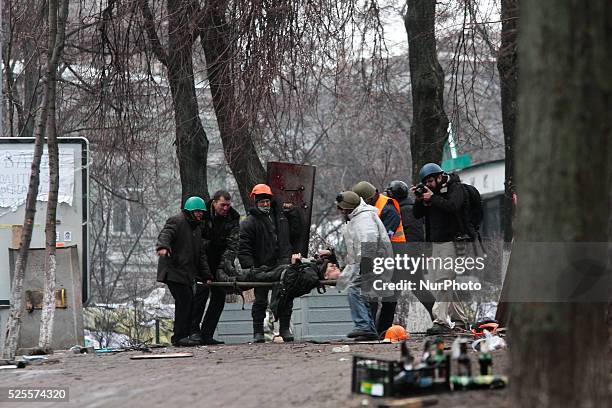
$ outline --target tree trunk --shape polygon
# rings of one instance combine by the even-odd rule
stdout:
[[[199,116],[199,111],[194,82],[192,55],[193,51],[195,10],[190,7],[190,1],[175,1],[169,0],[167,4],[169,21],[168,26],[168,75],[174,104],[176,131],[176,148],[179,161],[182,190],[182,202],[191,196],[209,197],[207,185],[207,158],[209,143]]]
[[[36,125],[35,132],[35,143],[30,178],[25,206],[24,228],[21,235],[19,252],[15,263],[10,305],[10,310],[7,322],[5,341],[3,351],[4,358],[12,359],[15,355],[18,341],[21,321],[21,314],[23,310],[23,284],[33,229],[40,178],[40,169],[48,110],[49,95],[45,86],[40,109],[40,116]]]
[[[427,162],[439,163],[442,158],[444,144],[447,137],[448,119],[443,107],[444,79],[444,73],[438,61],[436,51],[435,24],[435,0],[407,0],[407,10],[404,20],[408,36],[409,50],[409,60],[413,109],[413,115],[410,132],[410,144],[412,160],[413,180],[416,180],[420,167]]]
[[[608,360],[610,363],[612,365],[612,300],[608,305]],[[612,212],[611,210],[608,219],[608,257],[607,255],[608,263],[608,271],[612,271]],[[612,163],[608,163],[608,181],[612,180]],[[608,202],[612,202],[612,183],[609,182]],[[612,372],[612,366],[610,368],[610,372]]]
[[[57,68],[64,44],[66,20],[68,13],[68,0],[61,0],[59,10],[60,15],[58,19],[58,0],[49,0],[49,36],[48,45],[49,53],[47,73],[48,78],[47,85],[47,91],[49,95],[49,109],[47,127],[47,140],[50,177],[45,231],[46,241],[44,276],[44,291],[39,340],[39,347],[43,349],[50,349],[52,344],[53,327],[55,307],[56,277],[56,218],[59,182],[59,154],[56,124],[56,104]]]
[[[503,225],[504,242],[511,243],[513,234],[512,219],[514,207],[512,197],[514,189],[513,181],[514,171],[514,153],[513,142],[515,133],[516,119],[518,71],[517,50],[517,28],[518,22],[519,0],[501,0],[501,17],[502,21],[501,44],[498,54],[497,65],[500,77],[502,115],[505,149],[505,193],[502,219]]]
[[[192,53],[197,30],[198,7],[196,2],[185,0],[167,0],[168,22],[168,45],[166,51],[162,46],[157,35],[153,16],[147,0],[139,0],[139,4],[145,23],[145,27],[152,50],[160,62],[166,66],[174,106],[176,137],[176,146],[182,189],[182,204],[189,196],[198,196],[207,199],[209,195],[207,185],[207,158],[209,143],[199,115],[199,110],[194,81]]]
[[[519,89],[519,118],[516,149],[516,179],[520,189],[519,212],[516,222],[516,242],[606,242],[608,237],[606,222],[610,215],[609,199],[612,120],[609,110],[612,102],[612,83],[609,71],[612,62],[610,26],[612,19],[612,3],[608,0],[581,2],[566,0],[534,0],[521,2],[519,48],[520,78]],[[511,392],[511,406],[530,407],[610,407],[609,384],[609,361],[605,358],[608,343],[607,302],[594,303],[518,303],[514,305],[510,329],[512,367]],[[550,258],[543,255],[530,260],[515,256],[512,265],[512,277],[529,282],[535,272],[552,276],[560,271],[551,267]],[[584,279],[589,271],[578,271],[573,276]]]
[[[41,54],[45,51],[44,47],[36,47],[37,41],[46,28],[46,4],[44,8],[39,2],[9,2],[4,15],[8,16],[5,20],[5,44],[2,48],[6,80],[6,91],[8,102],[8,125],[3,128],[9,127],[8,136],[33,137],[36,118],[42,92],[38,88],[42,73]],[[16,59],[23,63],[20,72],[16,77],[14,71]],[[17,110],[17,126],[14,125],[14,110]]]
[[[497,66],[500,78],[502,118],[504,133],[505,157],[505,191],[502,212],[502,227],[504,244],[503,249],[503,256],[508,258],[508,263],[511,256],[511,244],[513,236],[513,222],[515,207],[513,196],[515,192],[514,177],[514,142],[516,131],[518,72],[517,46],[518,36],[518,22],[519,0],[501,0],[501,15],[502,23],[501,42],[497,58]],[[503,326],[508,324],[510,316],[510,308],[507,302],[499,301],[496,318]],[[507,273],[504,278],[509,281],[511,275]],[[512,271],[509,266],[506,271]],[[507,293],[502,291],[503,295]]]
[[[261,163],[250,133],[249,123],[255,119],[249,115],[245,117],[241,112],[255,112],[255,109],[243,108],[244,104],[249,102],[241,103],[237,97],[238,93],[234,85],[236,80],[232,75],[232,58],[234,57],[230,27],[224,15],[227,5],[227,0],[216,0],[207,3],[201,24],[200,35],[200,41],[206,57],[208,78],[210,85],[213,102],[224,150],[225,157],[236,180],[244,206],[248,209],[250,189],[256,184],[266,182],[266,173]]]
[[[34,130],[34,119],[36,116],[36,111],[35,109],[38,105],[40,92],[37,92],[41,76],[40,67],[37,63],[39,59],[37,57],[38,52],[35,47],[31,39],[26,38],[23,43],[23,53],[28,59],[25,64],[24,69],[24,92],[23,90],[24,122],[23,127],[19,126],[19,136],[26,137],[32,137]]]

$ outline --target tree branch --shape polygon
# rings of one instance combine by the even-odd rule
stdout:
[[[156,31],[153,15],[149,5],[148,0],[137,0],[142,13],[144,20],[145,29],[147,33],[147,37],[152,47],[153,52],[157,58],[163,65],[167,67],[167,55],[165,51],[162,46]]]

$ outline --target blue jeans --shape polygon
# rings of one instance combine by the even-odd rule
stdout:
[[[357,330],[359,330],[376,333],[375,324],[370,312],[369,304],[362,294],[359,285],[351,284],[347,290],[349,304],[352,320]]]

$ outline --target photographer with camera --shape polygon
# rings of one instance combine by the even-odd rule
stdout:
[[[420,184],[411,187],[411,191],[416,195],[416,201],[412,211],[416,218],[425,218],[426,241],[432,243],[432,258],[455,258],[457,254],[457,247],[465,246],[464,241],[470,239],[469,231],[465,231],[465,220],[467,209],[467,197],[458,175],[445,173],[439,165],[434,163],[426,163],[419,172]],[[434,323],[432,328],[428,329],[428,334],[444,334],[452,331],[447,322],[452,321],[456,327],[465,328],[467,319],[463,305],[459,300],[456,292],[452,290],[441,291],[433,308]],[[453,270],[433,268],[428,271],[428,279],[435,282],[456,278]]]
[[[399,203],[404,233],[406,240],[406,250],[408,254],[414,257],[420,256],[423,249],[425,238],[425,227],[423,219],[416,219],[413,213],[414,201],[409,187],[405,182],[398,180],[394,180],[389,185],[385,191],[389,197],[394,199]],[[418,287],[412,292],[426,309],[430,316],[432,321],[434,320],[432,309],[435,302],[435,298],[429,290]],[[417,283],[424,279],[422,267],[410,274],[411,280]]]

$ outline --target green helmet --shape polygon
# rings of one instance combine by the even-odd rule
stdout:
[[[362,198],[366,201],[370,199],[376,195],[377,189],[370,183],[366,181],[362,181],[353,186],[352,191]]]
[[[346,191],[338,194],[336,198],[337,206],[342,209],[348,210],[352,210],[359,206],[361,199],[357,194],[352,191]]]
[[[196,211],[198,210],[203,211],[207,211],[206,205],[203,199],[197,196],[193,196],[188,198],[185,202],[184,206],[184,210],[189,211]]]

